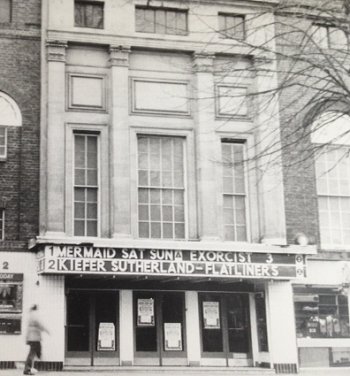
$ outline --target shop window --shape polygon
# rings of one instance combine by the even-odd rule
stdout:
[[[222,147],[223,173],[223,212],[224,234],[224,239],[231,241],[247,241],[246,209],[246,194],[244,164],[244,144],[241,142],[235,142],[222,140]]]
[[[321,242],[322,248],[333,248],[350,247],[350,141],[349,133],[350,127],[350,117],[336,112],[326,112],[313,123],[313,129],[311,137],[316,153],[315,166],[318,198],[319,220]]]
[[[136,31],[146,33],[170,34],[177,35],[187,35],[188,29],[187,11],[183,10],[166,8],[138,7],[137,6],[135,10],[136,24]]]
[[[7,23],[11,22],[12,0],[0,0],[0,23]]]
[[[21,315],[22,311],[23,289],[23,274],[6,273],[2,273],[0,276],[0,334],[19,334],[21,331]]]
[[[182,138],[175,137],[138,136],[138,216],[139,236],[142,238],[152,238],[185,239],[185,203],[184,160],[184,142]]]
[[[297,337],[328,338],[337,338],[350,337],[349,324],[349,315],[348,300],[347,296],[342,294],[341,291],[335,292],[329,289],[298,288],[294,293],[294,299]]]
[[[312,24],[310,31],[310,36],[315,44],[316,44],[318,48],[325,49],[329,49],[333,48],[334,49],[345,48],[347,45],[347,38],[344,31],[332,25],[328,25]]]
[[[219,13],[218,18],[219,16],[219,32],[221,36],[225,38],[229,38],[241,40],[245,40],[245,17],[242,15],[233,15],[231,14]]]
[[[98,236],[98,193],[99,189],[98,166],[98,135],[92,134],[84,134],[76,133],[74,136],[74,235],[79,236]]]
[[[104,2],[86,1],[75,1],[75,6],[74,10],[75,14],[75,26],[79,27],[94,28],[101,29],[105,26],[103,25],[104,21]]]

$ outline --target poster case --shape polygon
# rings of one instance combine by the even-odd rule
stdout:
[[[155,326],[154,304],[154,299],[150,298],[148,299],[137,299],[137,326],[140,327],[148,326],[153,327]]]
[[[203,317],[204,329],[220,329],[220,315],[219,302],[211,301],[204,301],[203,304]]]
[[[181,351],[183,350],[182,345],[182,330],[181,323],[164,323],[164,350],[167,351]]]
[[[114,323],[108,322],[102,322],[99,324],[98,337],[97,350],[100,351],[115,351],[115,327]]]

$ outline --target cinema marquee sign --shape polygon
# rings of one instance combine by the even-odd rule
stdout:
[[[101,248],[90,246],[60,245],[45,245],[38,251],[38,272],[42,274],[80,274],[109,275],[145,275],[199,277],[228,278],[247,278],[286,279],[304,277],[306,272],[305,260],[304,255],[226,251],[188,250],[125,248]]]

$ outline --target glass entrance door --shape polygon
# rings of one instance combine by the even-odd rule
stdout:
[[[118,294],[114,292],[84,292],[77,290],[70,290],[67,297],[66,336],[66,363],[78,365],[105,365],[109,364],[114,365],[118,365],[117,340],[118,306]]]
[[[202,341],[202,357],[209,359],[207,364],[226,365],[234,365],[247,366],[251,364],[249,307],[249,295],[240,293],[232,294],[199,293]],[[210,362],[210,359],[218,359],[215,361]]]
[[[185,331],[184,294],[180,292],[134,292],[134,299],[135,325],[135,365],[186,365],[187,363],[185,348]]]

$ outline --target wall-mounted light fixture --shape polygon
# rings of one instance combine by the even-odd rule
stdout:
[[[304,233],[300,232],[295,235],[294,240],[295,244],[297,244],[301,246],[307,246],[309,243],[309,239]]]

